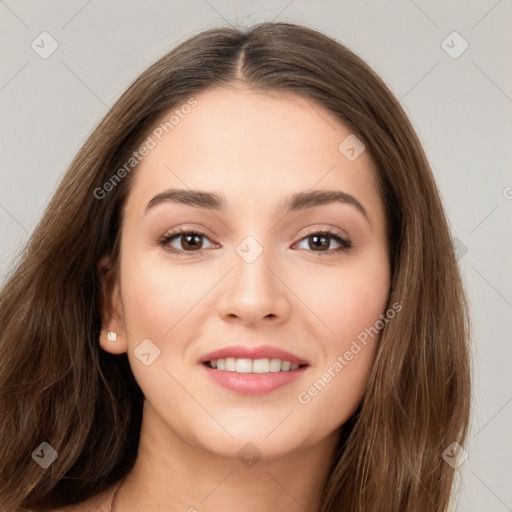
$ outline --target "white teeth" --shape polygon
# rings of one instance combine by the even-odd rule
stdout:
[[[236,367],[235,371],[238,373],[251,373],[253,369],[253,363],[251,359],[237,359],[236,362]]]
[[[240,373],[270,373],[293,371],[299,369],[300,365],[295,363],[293,364],[289,361],[282,361],[279,359],[258,359],[254,360],[245,358],[236,359],[231,357],[229,358],[213,360],[209,362],[209,366],[214,369],[230,371]]]
[[[254,373],[268,373],[269,371],[269,359],[259,359],[253,361],[252,366],[253,366],[252,371]]]
[[[286,371],[290,370],[291,364],[289,361],[283,361],[281,364],[281,369],[282,371]]]
[[[270,372],[279,372],[281,369],[281,360],[277,359],[271,359],[269,365],[270,368],[269,369]]]

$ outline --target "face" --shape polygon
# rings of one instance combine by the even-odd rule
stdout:
[[[360,402],[374,358],[379,336],[375,331],[386,311],[390,281],[383,200],[378,195],[370,157],[364,150],[354,161],[353,154],[338,147],[352,132],[319,105],[293,94],[257,92],[239,88],[218,88],[195,96],[196,103],[171,129],[154,131],[151,136],[155,144],[135,172],[123,216],[119,269],[112,297],[115,314],[104,327],[118,332],[117,343],[101,342],[104,349],[114,353],[127,351],[132,370],[146,398],[144,414],[188,444],[222,455],[234,456],[245,442],[252,442],[264,455],[277,456],[314,445],[334,436]]]

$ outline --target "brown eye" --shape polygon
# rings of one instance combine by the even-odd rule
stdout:
[[[306,247],[298,247],[302,249],[308,249],[313,252],[330,254],[334,252],[345,251],[352,247],[351,241],[345,237],[339,231],[321,231],[309,235],[303,238],[299,243],[308,242]],[[335,244],[338,244],[338,247],[331,247],[333,240]]]
[[[182,245],[183,249],[187,250],[202,249],[202,239],[200,235],[194,233],[194,234],[181,235],[176,238],[182,238]]]
[[[315,249],[328,250],[330,245],[329,241],[330,237],[323,235],[317,236],[319,235],[313,235],[308,237],[309,242],[309,246],[311,249]]]
[[[165,235],[159,240],[160,245],[164,247],[167,251],[175,253],[200,253],[203,249],[204,240],[209,240],[207,236],[203,233],[191,231],[183,231],[179,230],[179,231],[172,232]],[[212,242],[212,248],[214,245]]]

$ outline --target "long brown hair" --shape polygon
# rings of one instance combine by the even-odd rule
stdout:
[[[116,357],[102,350],[98,342],[101,326],[101,279],[97,267],[101,256],[110,255],[116,268],[123,208],[136,167],[110,187],[104,199],[97,193],[128,160],[162,116],[207,88],[242,81],[257,90],[295,92],[330,111],[363,141],[375,165],[380,192],[385,202],[392,273],[389,304],[401,303],[402,312],[382,330],[376,358],[362,401],[343,431],[322,498],[321,512],[382,510],[394,512],[438,512],[447,510],[455,471],[440,456],[453,441],[463,445],[468,430],[470,390],[469,329],[466,301],[442,203],[421,144],[399,102],[372,69],[345,46],[312,29],[288,23],[264,23],[245,30],[221,28],[205,31],[187,40],[146,70],[121,96],[77,154],[0,293],[0,510],[11,511],[23,507],[44,509],[79,502],[120,480],[135,463],[144,397],[131,372],[126,353]],[[42,469],[30,455],[44,441],[59,453],[50,468]]]

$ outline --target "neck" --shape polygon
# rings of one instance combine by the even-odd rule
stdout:
[[[138,454],[134,467],[126,477],[116,497],[115,512],[150,512],[212,512],[220,510],[227,512],[239,511],[241,506],[245,512],[259,512],[263,510],[285,510],[289,512],[319,511],[322,494],[339,435],[335,432],[320,443],[280,457],[243,460],[237,458],[218,455],[200,446],[193,446],[181,439],[160,421],[154,410],[145,402]],[[247,448],[249,455],[252,449]]]

